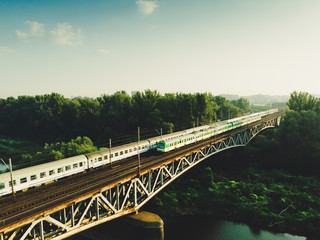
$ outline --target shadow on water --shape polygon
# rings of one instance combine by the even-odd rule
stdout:
[[[248,226],[244,224],[239,224],[231,222],[217,220],[212,217],[189,216],[191,217],[178,217],[167,219],[163,219],[165,224],[165,240],[192,240],[196,239],[201,240],[278,240],[317,240],[315,239],[287,234],[276,234]],[[142,233],[145,230],[131,225],[121,219],[117,219],[86,231],[70,238],[67,240],[149,240],[153,240],[149,238],[145,239]]]
[[[248,226],[252,235],[257,236],[257,237],[260,236],[261,232],[261,229],[255,227],[249,226]]]
[[[142,231],[144,231],[142,228],[134,226],[120,219],[117,219],[100,225],[95,227],[76,235],[66,239],[69,240],[130,240],[144,240],[144,239],[141,234]],[[147,240],[151,240],[153,239],[149,239]]]

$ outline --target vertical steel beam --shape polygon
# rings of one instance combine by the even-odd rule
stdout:
[[[97,197],[95,202],[96,216],[96,220],[99,220],[99,197]]]
[[[67,222],[66,208],[64,208],[63,211],[63,221],[65,225]]]
[[[174,161],[172,161],[171,173],[172,175],[173,176],[175,172],[174,169]]]
[[[134,189],[134,206],[137,206],[137,183],[135,180],[133,185]]]
[[[119,193],[119,185],[117,185],[116,190],[116,206],[118,212],[120,210],[120,206]]]
[[[111,204],[112,204],[112,189],[108,190],[107,191],[107,192],[109,199],[108,199]]]
[[[40,239],[43,240],[44,240],[44,231],[43,220],[41,220],[40,223]]]
[[[74,203],[72,203],[71,208],[71,226],[74,227],[75,226],[74,213]]]
[[[151,171],[149,171],[148,174],[148,192],[151,193]]]
[[[32,230],[32,233],[33,239],[36,239],[36,231],[34,227]]]
[[[160,183],[162,187],[163,184],[163,170],[161,167],[160,172]]]

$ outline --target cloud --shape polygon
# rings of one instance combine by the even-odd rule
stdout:
[[[148,15],[154,12],[157,7],[158,9],[159,5],[158,6],[157,1],[150,1],[142,0],[138,0],[139,1],[136,1],[137,6],[138,4],[138,10],[143,14]]]
[[[18,38],[24,41],[28,41],[31,39],[37,38],[41,38],[43,37],[45,33],[45,28],[44,30],[45,25],[41,23],[39,23],[35,21],[26,21],[25,24],[29,25],[29,29],[25,31],[16,30],[16,35],[17,33]]]
[[[0,47],[0,56],[2,56],[9,53],[13,53],[15,51],[7,47],[2,46],[4,47]]]
[[[99,49],[99,53],[103,55],[106,55],[110,53],[111,52],[105,49]]]
[[[49,39],[53,42],[62,45],[67,45],[71,46],[76,45],[81,45],[83,37],[81,29],[75,30],[74,30],[72,25],[65,23],[58,23],[56,27],[56,28],[49,32]]]
[[[71,46],[78,45],[82,44],[83,35],[81,29],[74,29],[73,26],[67,23],[58,23],[54,29],[50,31],[45,31],[45,24],[40,23],[35,21],[28,21],[24,22],[30,27],[26,31],[16,30],[17,37],[21,40],[25,42],[29,42],[36,39],[44,39],[59,45],[67,45]]]

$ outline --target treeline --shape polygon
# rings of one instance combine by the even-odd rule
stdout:
[[[253,166],[265,169],[278,169],[292,172],[296,174],[315,175],[319,175],[320,163],[320,99],[315,97],[308,93],[304,92],[293,92],[288,102],[286,111],[281,120],[280,126],[276,129],[268,131],[255,137],[249,146],[238,152],[238,157],[245,161],[241,163],[251,167]]]
[[[286,111],[278,128],[268,130],[256,136],[246,147],[231,149],[213,156],[167,187],[165,191],[157,195],[151,202],[149,207],[164,216],[171,215],[213,215],[220,218],[238,222],[245,222],[253,226],[277,232],[286,232],[311,237],[319,237],[320,211],[319,177],[320,157],[320,99],[304,92],[293,92],[288,102]]]
[[[113,137],[135,133],[138,126],[145,129],[152,131],[152,135],[157,134],[155,128],[159,131],[161,127],[164,133],[175,131],[186,127],[190,127],[196,122],[203,124],[232,117],[238,116],[249,111],[249,102],[245,99],[229,101],[224,98],[207,93],[186,94],[182,93],[161,95],[158,91],[145,90],[147,91],[137,93],[131,97],[124,91],[117,92],[112,95],[103,95],[97,98],[68,98],[56,93],[34,96],[20,96],[16,98],[10,97],[6,99],[0,99],[0,134],[6,136],[23,139],[27,139],[41,144],[65,141],[69,141],[78,136],[87,136],[95,142],[103,141],[106,143],[108,139]]]

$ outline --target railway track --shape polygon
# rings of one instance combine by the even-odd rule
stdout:
[[[111,168],[109,164],[98,168],[64,178],[57,181],[21,192],[17,192],[15,199],[11,196],[0,197],[0,230],[5,227],[24,220],[40,213],[44,213],[46,209],[50,209],[71,201],[85,195],[99,191],[103,187],[120,182],[121,180],[133,177],[138,174],[138,163],[137,156],[133,156],[113,163]],[[224,139],[242,132],[263,121],[274,118],[274,114],[242,128],[233,130],[193,144],[165,154],[159,154],[158,152],[146,153],[141,156],[141,166],[140,171],[143,172],[161,165],[166,164],[189,153],[205,147],[215,142],[218,142]]]

